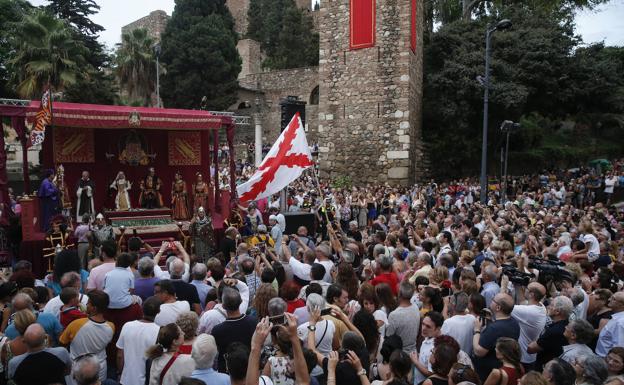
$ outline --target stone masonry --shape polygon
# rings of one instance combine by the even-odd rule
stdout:
[[[318,136],[320,145],[320,163],[321,175],[327,177],[350,176],[353,182],[360,183],[386,182],[405,185],[413,182],[421,176],[423,166],[415,161],[422,158],[421,137],[422,61],[422,0],[417,1],[418,33],[417,52],[413,53],[410,47],[410,0],[377,0],[376,46],[369,48],[349,50],[349,0],[321,1],[320,17],[320,63],[319,67],[320,95]]]
[[[122,34],[127,33],[135,29],[144,28],[148,30],[148,35],[157,41],[160,41],[160,37],[165,30],[168,21],[170,17],[166,13],[165,11],[159,10],[155,10],[148,15],[133,22],[127,25],[122,27]]]

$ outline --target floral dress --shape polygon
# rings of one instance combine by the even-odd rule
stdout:
[[[289,357],[279,356],[274,356],[269,358],[269,362],[271,370],[271,378],[274,384],[275,385],[295,385],[294,376],[294,371]]]

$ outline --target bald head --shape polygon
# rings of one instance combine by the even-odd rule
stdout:
[[[15,312],[18,311],[26,309],[30,309],[32,308],[33,302],[32,298],[28,295],[24,293],[20,292],[13,298],[12,303]]]
[[[496,314],[496,312],[501,313],[505,315],[510,315],[513,310],[514,305],[514,301],[512,297],[507,294],[503,294],[499,293],[493,298],[491,305],[492,309]]]
[[[41,325],[37,323],[29,325],[24,333],[23,338],[24,343],[28,346],[29,351],[36,350],[43,347],[45,343],[46,335],[45,331]]]
[[[613,311],[617,313],[617,312],[624,311],[624,292],[620,291],[614,294],[613,294],[609,301],[609,306]]]
[[[529,292],[538,303],[540,301],[545,297],[546,293],[546,288],[541,284],[537,282],[532,282],[527,287]]]

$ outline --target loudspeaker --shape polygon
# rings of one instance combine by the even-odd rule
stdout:
[[[303,212],[288,212],[284,214],[286,221],[286,229],[285,234],[297,234],[297,229],[301,226],[305,226],[308,231],[308,236],[314,236],[315,224],[315,216],[313,213]]]
[[[284,131],[290,122],[293,116],[298,112],[299,112],[304,128],[306,119],[305,114],[305,108],[306,102],[298,100],[298,97],[294,96],[289,96],[286,98],[282,98],[279,103],[281,111],[281,131]]]

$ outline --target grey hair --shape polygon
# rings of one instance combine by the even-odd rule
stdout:
[[[394,261],[393,257],[385,255],[381,255],[379,258],[379,264],[382,269],[385,270],[391,269],[393,265]]]
[[[171,279],[177,279],[181,278],[184,274],[185,268],[185,263],[181,260],[177,258],[171,262],[169,266]]]
[[[357,227],[358,226],[358,222],[354,220],[349,222],[349,226],[353,226],[352,225]]]
[[[482,273],[482,275],[484,275],[488,276],[489,280],[492,281],[496,281],[497,277],[497,267],[494,265],[490,265],[486,266]]]
[[[216,342],[213,336],[208,334],[200,334],[193,343],[192,348],[191,356],[195,363],[197,369],[204,369],[211,368],[218,353]]]
[[[588,344],[593,341],[594,335],[594,329],[592,325],[587,321],[582,319],[572,320],[569,325],[576,336],[576,342],[580,344]]]
[[[402,282],[399,287],[399,293],[398,297],[399,299],[410,300],[412,297],[414,293],[414,286],[412,285],[408,282]]]
[[[192,271],[192,278],[195,280],[200,280],[200,281],[205,279],[207,274],[207,266],[203,263],[196,263],[193,268]]]
[[[325,244],[321,244],[317,246],[316,246],[315,250],[316,250],[323,254],[324,256],[329,257],[331,256],[331,249]]]
[[[155,265],[153,259],[149,257],[142,257],[138,262],[137,266],[140,276],[145,277],[147,277],[153,274]]]
[[[589,355],[579,355],[576,359],[583,367],[583,376],[584,382],[594,385],[600,385],[604,383],[608,376],[608,368],[606,363],[604,359],[596,355],[591,354]]]
[[[431,253],[425,252],[424,251],[419,254],[418,255],[418,260],[420,260],[430,265],[432,261],[432,258],[430,254]]]
[[[22,301],[26,303],[29,308],[32,308],[34,303],[31,297],[27,294],[22,292],[19,292],[13,297],[12,302],[13,308],[17,302]]]
[[[86,356],[74,362],[72,370],[72,377],[74,380],[76,385],[94,385],[98,383],[99,379],[100,364],[98,360],[93,356]]]
[[[469,297],[466,293],[462,292],[458,292],[458,293],[452,296],[451,299],[453,302],[453,310],[454,314],[458,314],[459,315],[464,314],[469,304]]]
[[[79,288],[81,285],[81,279],[80,275],[76,272],[75,271],[71,271],[63,274],[60,281],[60,284],[62,288],[67,287],[74,287]]]
[[[571,237],[569,233],[567,232],[563,232],[559,238],[559,241],[563,241],[565,245],[569,246],[571,243]]]
[[[574,305],[571,299],[565,296],[561,295],[556,297],[552,301],[552,308],[557,311],[561,314],[567,319],[574,310]]]
[[[569,293],[569,297],[572,301],[573,305],[576,306],[580,304],[584,301],[584,296],[580,288],[572,288]]]
[[[314,309],[318,309],[322,310],[326,307],[326,302],[324,298],[320,295],[316,293],[312,293],[307,296],[306,302],[306,306],[309,312],[311,313]]]
[[[240,293],[235,288],[226,287],[223,292],[221,300],[223,308],[227,311],[234,311],[238,309],[242,301]]]
[[[267,306],[268,315],[271,316],[275,316],[280,315],[285,313],[287,309],[287,305],[286,301],[279,297],[275,297],[275,298],[270,299]]]

